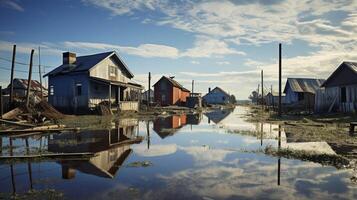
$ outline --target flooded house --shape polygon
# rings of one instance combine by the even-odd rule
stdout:
[[[127,66],[115,51],[77,57],[75,53],[69,52],[63,53],[63,64],[46,74],[48,77],[49,99],[49,103],[58,109],[65,112],[87,112],[95,109],[99,104],[104,103],[109,104],[110,108],[115,108],[119,110],[138,110],[141,94],[142,86],[133,81],[134,76]]]
[[[337,68],[327,79],[322,85],[316,96],[316,102],[315,111],[320,112],[334,111],[351,112],[355,112],[357,108],[357,62],[342,62]]]
[[[13,81],[13,94],[15,98],[19,98],[21,99],[26,97],[28,85],[28,80],[26,79],[14,78]],[[41,92],[42,90],[42,95],[43,97],[47,97],[48,95],[47,89],[36,80],[31,80],[30,94],[34,96],[39,99],[41,98]],[[3,90],[3,94],[8,95],[10,92],[11,84],[9,84],[8,87]]]
[[[162,106],[175,105],[177,105],[182,106],[186,104],[186,99],[190,94],[190,90],[189,90],[184,87],[172,77],[169,77],[163,76],[153,85],[154,89],[154,98],[155,102]]]
[[[269,92],[265,97],[265,101],[266,105],[271,106],[275,106],[279,104],[279,93],[277,92]],[[281,103],[284,104],[285,102],[285,94],[282,94],[281,99]]]
[[[203,101],[208,104],[227,104],[232,103],[231,100],[231,95],[229,94],[221,88],[219,87],[215,87],[212,91],[210,87],[208,90],[208,92],[207,94],[203,96]]]
[[[315,94],[317,90],[318,90],[325,80],[324,79],[302,78],[288,78],[283,92],[285,93],[285,103],[288,104],[295,106],[301,106],[309,109],[314,107],[315,99]]]

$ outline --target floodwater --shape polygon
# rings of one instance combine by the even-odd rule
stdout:
[[[36,136],[25,138],[11,138],[13,148],[9,148],[10,137],[1,137],[1,155],[15,155],[47,153],[95,153],[95,155],[85,159],[81,156],[55,160],[28,161],[12,163],[0,161],[0,193],[23,193],[31,189],[41,190],[50,189],[63,193],[65,199],[226,199],[357,199],[357,185],[353,184],[350,179],[355,173],[351,170],[339,170],[333,167],[311,162],[267,156],[261,153],[248,153],[268,146],[277,146],[279,135],[278,126],[273,124],[250,123],[246,122],[244,116],[248,108],[238,106],[233,110],[219,110],[205,114],[172,116],[148,122],[128,119],[113,124],[113,130],[91,131],[84,131],[80,133],[66,133],[43,136]],[[336,153],[326,142],[320,141],[308,142],[291,139],[289,134],[281,131],[280,143],[282,148],[313,150],[328,154]],[[143,141],[133,144],[128,142],[143,135]]]

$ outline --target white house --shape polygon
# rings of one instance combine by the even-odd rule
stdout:
[[[229,94],[219,87],[216,87],[211,91],[209,87],[209,92],[204,96],[203,97],[203,101],[209,104],[226,104],[231,103],[231,96]]]

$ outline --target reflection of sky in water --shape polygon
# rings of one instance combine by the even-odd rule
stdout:
[[[149,148],[146,140],[139,144],[131,145],[132,152],[115,174],[114,179],[99,177],[87,172],[77,171],[73,179],[62,179],[61,161],[55,162],[40,162],[31,164],[32,172],[33,187],[37,189],[52,188],[64,192],[67,198],[94,199],[116,199],[120,198],[131,199],[269,199],[357,199],[357,188],[350,182],[351,172],[347,170],[337,170],[332,167],[323,167],[319,164],[285,159],[280,159],[280,186],[277,185],[278,179],[278,158],[266,156],[262,154],[242,153],[234,150],[243,149],[257,149],[262,147],[260,137],[228,133],[227,129],[256,131],[256,125],[245,122],[241,115],[244,110],[236,110],[217,124],[208,124],[208,119],[204,116],[200,125],[188,125],[184,126],[172,135],[162,139],[152,130],[154,124],[150,123],[150,143]],[[29,187],[28,163],[14,165],[16,191],[26,191]],[[12,192],[10,165],[6,164],[0,164],[0,192]],[[145,167],[129,167],[128,164],[136,161],[150,161],[153,166]],[[139,134],[146,137],[146,122],[139,122]],[[263,145],[271,144],[276,145],[275,137],[263,137]],[[270,133],[270,125],[263,125],[265,136]],[[21,145],[23,141],[15,139],[14,144]],[[3,138],[3,145],[7,144],[7,138]],[[39,141],[31,140],[31,144],[35,145]],[[276,135],[276,130],[271,133]]]

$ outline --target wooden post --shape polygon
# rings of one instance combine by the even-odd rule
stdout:
[[[261,96],[262,103],[261,101],[262,107],[263,110],[264,108],[264,92],[263,77],[263,70],[261,70],[261,94],[262,98]]]
[[[192,89],[191,96],[193,96],[194,90],[194,80],[192,80]]]
[[[42,79],[41,66],[40,51],[40,45],[38,48],[38,52],[39,66],[39,77],[41,88],[40,87],[41,96],[41,100],[43,100],[43,90]]]
[[[2,90],[2,86],[0,86],[0,119],[2,119],[3,111],[3,101]]]
[[[270,89],[271,99],[271,103],[273,107],[273,111],[274,109],[274,100],[273,89],[273,85],[270,85]]]
[[[14,71],[15,65],[16,49],[16,45],[14,45],[13,48],[12,64],[11,72],[10,83],[10,94],[9,103],[10,109],[12,109],[13,101],[13,83]]]
[[[282,69],[282,46],[280,42],[279,44],[279,100],[278,105],[279,103],[278,108],[278,116],[281,117],[282,110],[281,105],[282,102],[281,101],[282,96],[281,85]]]
[[[151,72],[149,72],[148,79],[148,86],[147,101],[147,106],[149,109],[150,106],[151,97],[150,99],[151,94],[151,90],[150,92],[151,86]]]
[[[109,83],[109,108],[111,112],[111,83]]]
[[[29,103],[30,93],[31,85],[32,69],[33,59],[34,49],[31,50],[30,60],[29,69],[28,82],[27,86],[26,101],[26,107],[29,107]]]

